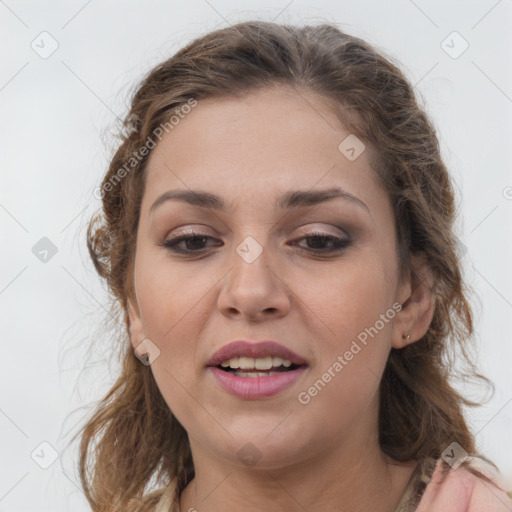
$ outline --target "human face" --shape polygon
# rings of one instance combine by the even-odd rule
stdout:
[[[250,442],[259,460],[258,467],[276,467],[312,457],[339,444],[358,446],[377,432],[378,386],[393,340],[399,338],[393,306],[404,294],[397,280],[396,243],[392,205],[370,166],[370,147],[351,162],[337,147],[349,134],[320,97],[310,92],[278,87],[248,95],[241,100],[225,98],[204,99],[159,142],[150,157],[141,207],[134,266],[135,295],[130,310],[132,342],[135,347],[146,337],[161,351],[150,367],[167,404],[188,433],[192,449],[228,463],[241,465],[240,449]],[[274,340],[302,357],[308,363],[289,387],[266,397],[239,397],[225,391],[207,363],[215,352],[232,340]],[[338,187],[358,199],[334,198],[313,205],[282,209],[279,200],[290,191],[316,192]],[[206,208],[176,200],[156,201],[169,190],[209,192],[224,201],[224,209]],[[192,232],[201,239],[178,243],[176,253],[163,243]],[[262,250],[260,255],[249,263],[239,250],[250,236],[250,251]],[[331,380],[315,394],[307,390],[330,369]],[[357,336],[377,323],[384,325],[363,344]],[[305,238],[319,233],[332,239]],[[333,368],[337,360],[344,367],[339,372]],[[338,239],[342,241],[342,249],[334,250]]]

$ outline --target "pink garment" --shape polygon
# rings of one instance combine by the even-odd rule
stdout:
[[[505,484],[496,473],[490,470],[488,466],[483,466],[477,463],[471,464],[491,479],[495,484],[491,484],[474,475],[462,466],[451,470],[447,473],[442,483],[440,482],[442,475],[440,471],[441,460],[437,462],[431,481],[428,484],[418,505],[415,512],[512,512],[512,499],[504,489],[508,490],[512,489],[512,483]]]

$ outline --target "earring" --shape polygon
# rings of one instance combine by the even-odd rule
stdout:
[[[408,336],[402,335],[403,339],[410,340],[411,329],[408,334],[406,335]]]

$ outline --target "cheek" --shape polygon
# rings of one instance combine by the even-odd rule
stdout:
[[[311,412],[327,407],[332,410],[332,415],[325,421],[333,423],[329,426],[334,431],[342,430],[363,413],[376,398],[382,373],[389,355],[392,323],[396,311],[392,309],[393,295],[381,261],[372,255],[354,261],[348,262],[330,277],[329,284],[319,291],[318,284],[310,289],[315,291],[315,305],[313,309],[322,320],[319,324],[325,334],[321,339],[316,339],[319,349],[316,353],[318,363],[314,369],[305,389],[305,400],[311,399],[311,403],[307,406]]]
[[[201,363],[197,344],[201,334],[201,311],[209,297],[206,293],[209,287],[203,287],[191,276],[181,275],[168,264],[146,265],[136,274],[136,286],[144,333],[160,350],[159,357],[152,363],[151,368],[157,385],[167,405],[182,425],[190,425],[195,417],[191,410],[191,396],[198,395],[197,371]],[[207,424],[208,418],[201,419]]]
[[[189,329],[195,314],[194,310],[200,308],[202,299],[209,288],[209,283],[197,278],[197,270],[182,263],[176,263],[171,261],[164,250],[160,248],[150,248],[146,246],[141,248],[136,260],[135,273],[135,287],[145,332],[148,338],[153,337],[165,346],[168,337],[175,338],[177,333],[184,330],[184,325]]]
[[[199,337],[201,323],[198,319],[204,306],[205,302],[209,300],[208,292],[209,288],[208,284],[177,270],[168,262],[154,261],[145,265],[141,257],[140,267],[136,267],[135,282],[140,310],[144,335],[157,345],[160,351],[160,356],[153,364],[155,370],[160,369],[160,373],[165,370],[178,378],[180,382],[188,381],[196,363],[195,359],[198,355],[197,344]]]
[[[336,348],[341,348],[352,340],[357,338],[359,334],[374,325],[379,319],[381,314],[385,314],[391,307],[393,300],[392,286],[389,281],[389,270],[383,264],[381,260],[372,255],[363,255],[359,258],[343,261],[320,285],[318,281],[314,279],[307,285],[310,292],[306,298],[311,307],[323,321],[331,338],[339,341]],[[388,333],[391,325],[389,321],[383,326],[379,325],[379,332]]]
[[[302,389],[303,410],[315,417],[323,417],[323,428],[335,437],[353,426],[377,398],[381,375],[389,355],[391,328],[395,312],[391,307],[393,298],[383,273],[382,267],[378,262],[367,259],[347,266],[343,272],[338,272],[328,281],[328,286],[320,290],[317,283],[309,289],[313,291],[307,298],[312,309],[321,320],[317,325],[323,334],[314,336],[316,363],[311,375]],[[326,408],[331,411],[329,415],[325,415]]]

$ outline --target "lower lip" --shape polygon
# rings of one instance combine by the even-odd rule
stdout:
[[[282,374],[265,377],[239,377],[215,367],[209,367],[214,376],[224,390],[233,395],[245,399],[259,399],[269,397],[275,395],[293,385],[303,374],[307,367],[305,365],[293,370],[280,373]]]

